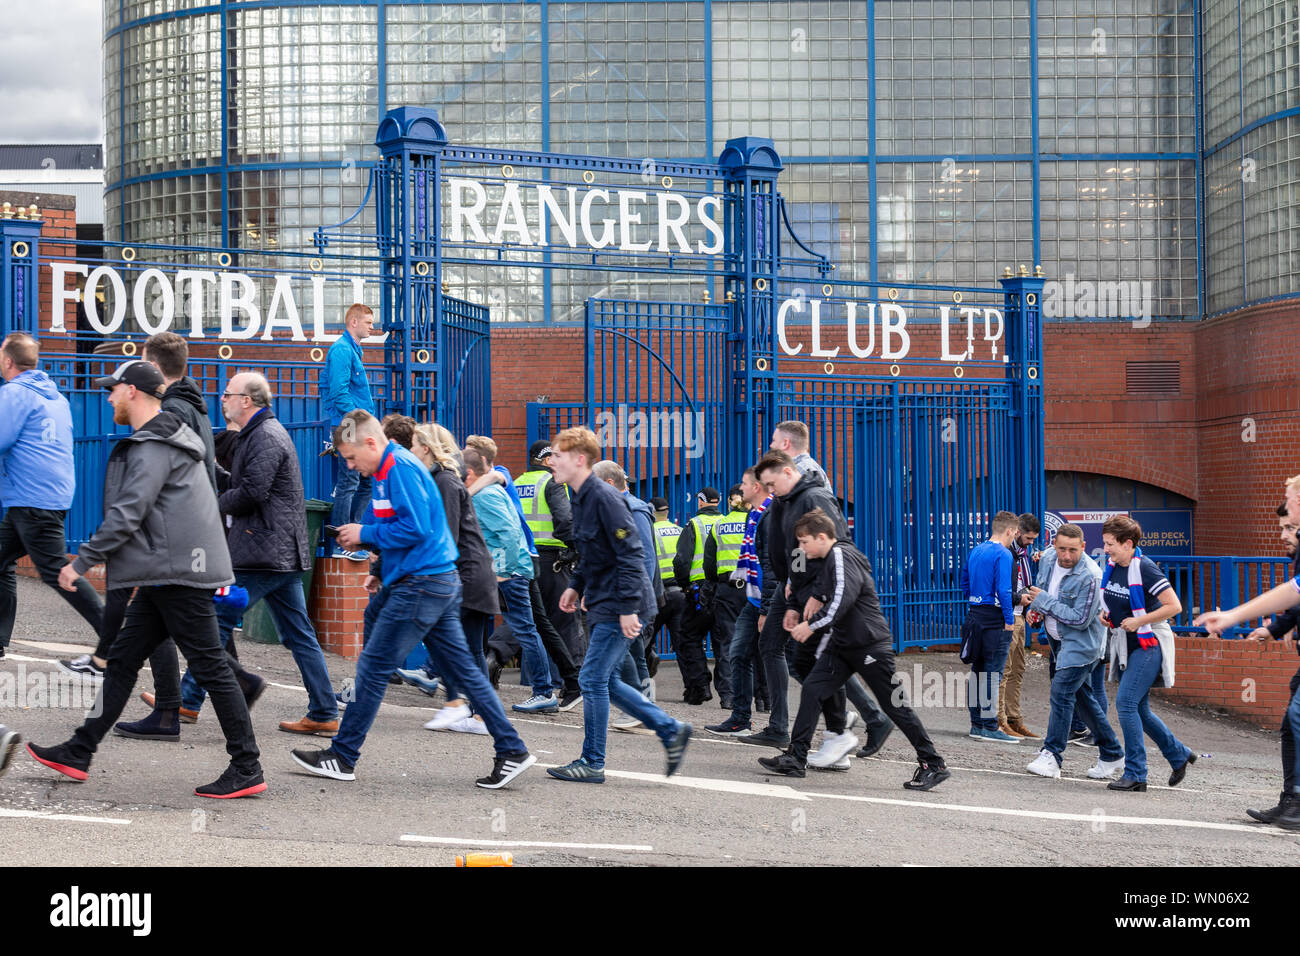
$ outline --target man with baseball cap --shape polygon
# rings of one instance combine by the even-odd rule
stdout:
[[[0,389],[0,505],[4,512],[0,524],[0,659],[10,642],[16,615],[16,564],[23,555],[29,555],[45,584],[56,588],[59,571],[66,560],[65,518],[74,498],[75,482],[73,427],[69,403],[39,364],[38,342],[25,332],[12,332],[0,344],[0,374],[5,384]],[[68,601],[99,636],[103,605],[93,586],[83,580],[74,591],[59,591],[64,599]]]
[[[570,583],[572,562],[563,561],[571,550],[573,537],[572,510],[568,488],[552,478],[550,460],[553,451],[547,440],[539,439],[530,446],[528,469],[513,481],[538,553],[541,571],[539,583],[547,615],[576,662],[585,657],[586,644],[576,615],[563,612],[560,608],[560,598]]]
[[[97,747],[124,709],[145,660],[170,634],[187,658],[190,668],[211,696],[232,762],[219,779],[194,791],[197,796],[227,798],[248,796],[266,790],[247,706],[220,645],[213,597],[216,589],[233,583],[234,575],[216,500],[204,464],[204,446],[199,437],[173,414],[160,409],[165,379],[151,363],[132,360],[93,384],[108,390],[116,424],[131,425],[132,432],[115,443],[104,472],[104,522],[59,574],[59,586],[72,592],[91,568],[104,562],[108,588],[137,588],[111,652],[102,688],[90,716],[68,741],[48,748],[29,744],[27,750],[39,762],[75,780],[84,781]]]

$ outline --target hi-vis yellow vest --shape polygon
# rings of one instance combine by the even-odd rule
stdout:
[[[714,523],[723,519],[720,514],[697,514],[688,522],[694,527],[694,552],[691,565],[689,581],[694,582],[705,580],[705,576],[703,563],[705,543]]]
[[[657,555],[661,574],[666,587],[674,583],[673,561],[676,554],[677,542],[683,530],[680,526],[670,521],[662,520],[654,522],[653,529],[655,537]]]
[[[719,518],[713,524],[711,530],[716,542],[717,577],[721,580],[726,580],[737,567],[744,539],[748,516],[748,512],[737,510]]]
[[[541,469],[524,473],[515,479],[515,486],[520,498],[525,518],[533,536],[535,545],[562,548],[565,544],[554,536],[554,519],[545,495],[545,488],[553,476],[547,471]]]

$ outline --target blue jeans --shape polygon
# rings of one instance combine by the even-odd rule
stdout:
[[[359,522],[371,499],[372,482],[371,478],[351,469],[341,459],[334,457],[336,471],[330,524],[337,526]]]
[[[998,694],[1012,636],[1012,630],[999,630],[1000,637],[986,633],[978,655],[971,663],[972,676],[968,689],[968,705],[972,728],[980,728],[991,731],[998,731]]]
[[[1115,734],[1095,698],[1091,682],[1095,669],[1091,664],[1072,667],[1057,668],[1051,684],[1049,725],[1043,747],[1056,757],[1059,765],[1066,747],[1068,733],[1075,718],[1080,718],[1099,744],[1100,759],[1112,762],[1123,757],[1123,751]]]
[[[1116,709],[1124,738],[1125,762],[1124,777],[1144,783],[1147,778],[1147,763],[1143,734],[1149,735],[1172,767],[1182,766],[1191,753],[1149,709],[1149,692],[1161,669],[1162,651],[1158,645],[1150,649],[1141,648],[1129,654],[1127,665],[1120,679],[1116,700]]]
[[[428,640],[436,652],[436,662],[447,680],[464,693],[494,739],[497,756],[526,754],[526,747],[513,728],[487,678],[472,657],[460,621],[461,584],[456,571],[431,576],[409,576],[383,588],[374,600],[378,606],[370,636],[358,661],[354,684],[356,700],[347,706],[331,748],[348,763],[357,764],[362,746],[388,687],[388,677],[421,641]]]
[[[497,583],[505,599],[505,604],[502,613],[521,649],[524,667],[530,678],[534,695],[548,696],[552,693],[551,666],[533,617],[530,593],[530,579],[516,576]]]
[[[653,636],[651,632],[652,624],[647,623],[638,637],[629,642],[628,652],[619,669],[619,676],[623,683],[640,689],[643,694],[648,694],[650,683],[648,667],[645,661],[645,649]]]
[[[300,672],[309,700],[306,718],[322,722],[337,720],[338,710],[325,659],[309,617],[300,572],[277,572],[235,571],[236,585],[248,590],[248,608],[264,598],[281,642],[288,647]],[[182,700],[185,707],[196,711],[202,707],[206,693],[187,669],[181,682]],[[232,630],[239,622],[244,612],[224,605],[216,610],[222,647],[229,643]]]
[[[754,667],[758,665],[756,653],[758,638],[757,622],[760,615],[759,609],[747,600],[745,606],[741,610],[735,622],[730,650],[732,707],[731,720],[746,725],[751,724],[755,677]]]
[[[1281,755],[1284,781],[1283,786],[1284,791],[1300,794],[1300,780],[1297,780],[1296,768],[1300,739],[1300,670],[1291,679],[1289,687],[1292,696],[1282,722],[1281,731]]]
[[[604,768],[610,703],[655,731],[665,743],[676,734],[677,722],[635,689],[624,683],[617,674],[627,654],[630,640],[623,636],[618,620],[589,622],[590,637],[586,655],[580,671],[579,682],[583,697],[584,729],[583,758],[594,767]]]

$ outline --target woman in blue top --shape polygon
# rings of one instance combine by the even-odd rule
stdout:
[[[1122,778],[1107,785],[1111,790],[1146,791],[1147,767],[1143,733],[1151,737],[1173,769],[1168,785],[1178,785],[1195,759],[1194,753],[1178,740],[1149,708],[1149,692],[1153,686],[1171,687],[1174,683],[1174,637],[1168,620],[1182,611],[1182,606],[1170,583],[1153,560],[1142,555],[1138,546],[1143,532],[1139,524],[1128,516],[1116,515],[1103,524],[1103,543],[1107,558],[1102,581],[1105,618],[1109,626],[1122,629],[1124,639],[1111,641],[1112,672],[1122,671],[1115,705],[1124,739],[1125,766]]]

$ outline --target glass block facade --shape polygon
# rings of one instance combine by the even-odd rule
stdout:
[[[790,220],[806,243],[835,262],[839,277],[876,281],[990,285],[1006,264],[1041,264],[1048,277],[1149,283],[1153,318],[1192,319],[1294,292],[1300,257],[1300,119],[1286,114],[1300,105],[1300,8],[1283,0],[709,0],[478,3],[286,1],[105,0],[106,207],[109,239],[259,250],[307,249],[313,229],[348,218],[363,199],[378,118],[392,106],[435,106],[455,143],[634,157],[714,160],[730,136],[770,136],[787,164],[781,180]],[[578,322],[588,294],[686,297],[670,280],[485,266],[446,270],[447,291],[487,303],[501,322]]]

